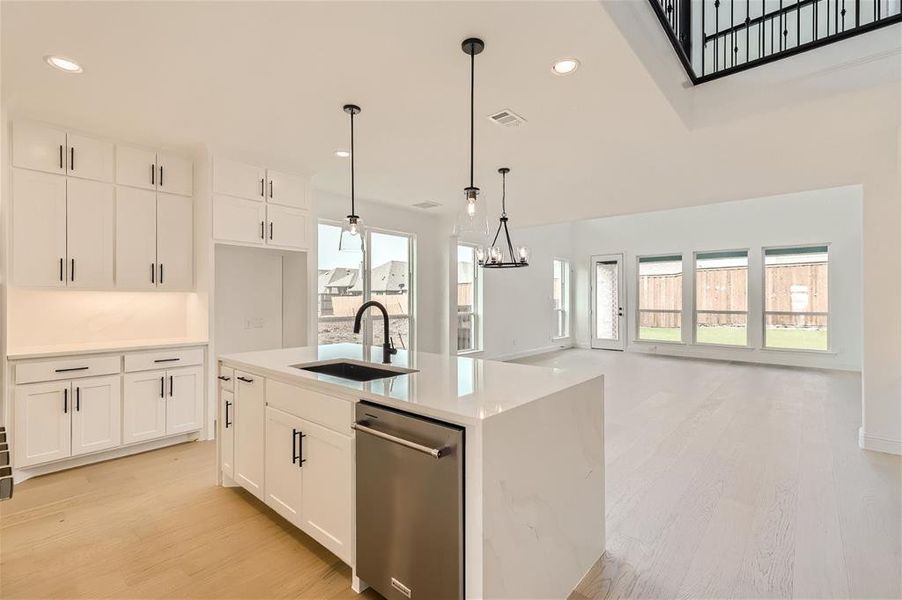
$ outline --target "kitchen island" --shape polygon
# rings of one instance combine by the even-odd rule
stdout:
[[[361,401],[458,426],[464,430],[463,503],[463,584],[466,598],[565,598],[605,550],[603,376],[593,371],[555,369],[489,361],[474,358],[399,351],[390,365],[380,365],[381,350],[348,343],[226,355],[220,357],[219,445],[222,483],[246,488],[355,568],[354,435],[354,407]],[[363,381],[299,369],[341,361],[395,370],[392,377]],[[401,597],[417,597],[416,592],[395,586]],[[365,584],[355,572],[353,586],[359,591]]]

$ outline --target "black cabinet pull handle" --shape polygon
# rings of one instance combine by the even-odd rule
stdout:
[[[60,373],[78,371],[88,370],[90,368],[87,366],[82,366],[78,367],[66,368],[59,369],[55,369],[55,373]]]
[[[161,376],[160,381],[160,397],[163,398],[165,397],[165,376]]]
[[[164,280],[164,265],[160,262],[159,269],[159,284],[163,286]]]
[[[269,226],[269,239],[272,240],[273,240],[273,223],[274,222],[270,221]]]
[[[303,456],[303,439],[307,436],[299,431],[298,434],[298,467],[302,468],[303,463],[307,461]]]
[[[151,282],[155,284],[155,264],[151,262],[150,268],[151,278]]]
[[[233,402],[227,401],[225,403],[225,428],[229,428],[232,424],[230,420],[229,419],[229,409]]]
[[[68,388],[64,388],[64,414],[68,414],[68,394],[69,390]]]
[[[74,171],[75,170],[74,161],[74,154],[75,150],[74,147],[70,147],[70,171]]]
[[[260,225],[260,235],[261,239],[265,239],[265,222],[261,220]]]
[[[173,377],[171,374],[169,377],[169,396],[172,397],[173,395]]]
[[[59,168],[62,169],[64,168],[63,161],[63,156],[64,150],[63,145],[59,145]]]
[[[155,174],[156,166],[153,164],[150,165],[151,180],[151,184],[155,186]]]
[[[253,379],[247,378],[240,376],[238,376],[237,379],[244,382],[249,383],[253,383],[254,381]]]
[[[219,375],[218,378],[219,379],[222,381],[230,381],[231,379],[230,377]]]
[[[297,447],[297,441],[298,441],[297,437],[298,431],[294,428],[292,428],[292,463],[295,464],[300,458]]]
[[[159,186],[162,188],[164,186],[163,167],[164,166],[160,165],[159,170]]]
[[[158,363],[175,362],[180,360],[180,358],[179,357],[175,357],[173,358],[156,359],[155,358],[154,363]]]
[[[273,182],[271,179],[269,182],[269,197],[272,198],[273,196]]]
[[[80,412],[80,387],[76,387],[76,411]]]
[[[64,281],[64,259],[60,257],[59,268],[59,279],[61,282]]]
[[[260,181],[261,187],[261,193],[260,191],[261,197],[265,197],[265,179],[263,178],[262,177]]]
[[[70,279],[73,283],[75,280],[75,260],[73,257],[71,260],[70,277]]]

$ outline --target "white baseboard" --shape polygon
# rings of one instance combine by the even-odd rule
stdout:
[[[863,428],[859,428],[859,446],[863,449],[898,455],[902,455],[902,441],[889,439],[866,434],[863,430]]]
[[[515,360],[528,357],[566,349],[574,347],[571,341],[562,341],[559,343],[543,347],[529,349],[512,353],[503,354],[490,357],[489,359],[502,362]]]
[[[86,465],[145,452],[190,441],[199,440],[200,432],[187,433],[127,446],[50,463],[13,470],[14,483],[17,484],[30,478]]]

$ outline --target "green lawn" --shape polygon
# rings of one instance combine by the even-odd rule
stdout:
[[[769,328],[767,332],[767,347],[775,348],[828,350],[827,330],[779,328]],[[697,335],[698,342],[703,343],[729,345],[746,345],[746,333],[745,328],[737,327],[701,327]],[[640,327],[640,339],[644,341],[680,341],[680,328],[664,328]]]

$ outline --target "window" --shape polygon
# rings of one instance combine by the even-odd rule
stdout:
[[[338,251],[341,226],[321,221],[318,225],[318,344],[349,343],[361,343],[366,340],[375,345],[382,345],[383,332],[380,319],[377,327],[370,326],[373,321],[368,316],[364,321],[363,335],[353,333],[354,319],[358,310],[366,300],[377,300],[385,306],[389,314],[390,333],[397,347],[404,349],[410,348],[413,329],[411,292],[413,277],[412,265],[413,241],[412,236],[369,231],[365,253]]]
[[[829,350],[828,325],[828,246],[819,246],[788,248],[769,248],[764,251],[765,303],[765,347],[772,348],[815,350]]]
[[[723,251],[715,252],[697,253],[695,257],[696,321],[695,343],[742,346],[748,345],[747,325],[748,321],[748,251]]]
[[[458,352],[476,351],[480,349],[480,317],[479,298],[481,279],[481,272],[477,263],[475,246],[460,244],[457,248],[457,348]]]
[[[356,313],[364,301],[364,285],[361,277],[363,253],[339,252],[340,226],[319,222],[318,230],[318,344],[326,344],[346,342],[358,343],[362,340],[359,335],[353,333],[353,324]]]
[[[556,259],[553,262],[553,284],[554,338],[567,338],[570,334],[570,265],[568,261]]]
[[[640,257],[639,262],[638,313],[638,339],[644,341],[660,341],[681,342],[682,289],[683,278],[682,259],[681,254],[655,257]]]

